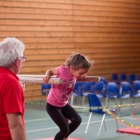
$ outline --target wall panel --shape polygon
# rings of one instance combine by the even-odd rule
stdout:
[[[140,6],[140,0],[0,0],[0,41],[7,37],[15,37],[19,39],[25,44],[26,48],[24,54],[27,58],[27,61],[23,65],[20,74],[44,74],[48,69],[57,67],[64,64],[65,61],[72,52],[78,52],[84,54],[90,58],[95,60],[94,70],[88,72],[88,75],[95,75],[105,77],[109,82],[112,73],[116,73],[119,75],[122,73],[126,73],[128,77],[129,73],[140,74]],[[37,84],[26,84],[25,100],[35,100],[41,98],[41,85]]]

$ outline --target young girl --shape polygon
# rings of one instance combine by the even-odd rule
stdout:
[[[76,81],[76,79],[83,79],[88,70],[92,68],[93,64],[93,61],[89,61],[85,56],[79,53],[74,53],[66,60],[65,65],[67,66],[60,66],[56,68],[48,70],[46,73],[46,77],[43,78],[45,84],[46,83],[47,85],[49,78],[53,75],[57,75],[57,78],[62,78],[63,80],[63,84],[61,85],[53,84],[48,96],[47,101],[46,109],[48,113],[52,119],[58,126],[60,129],[60,130],[56,135],[54,139],[55,140],[68,140],[68,136],[79,126],[82,120],[78,113],[76,112],[74,108],[69,105],[68,102],[67,103],[69,97],[73,91]],[[71,121],[68,125],[65,118],[69,119]]]

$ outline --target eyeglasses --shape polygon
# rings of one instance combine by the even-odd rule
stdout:
[[[22,56],[24,57],[19,57],[19,59],[23,59],[23,63],[26,59],[26,57]]]

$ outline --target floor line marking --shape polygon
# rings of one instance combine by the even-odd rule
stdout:
[[[44,128],[42,129],[30,130],[26,131],[26,133],[34,132],[39,131],[46,130],[59,128],[57,127],[52,127],[48,128]],[[92,121],[89,123],[94,123],[101,122],[101,120],[97,120],[99,121]],[[110,119],[105,119],[105,121],[115,120],[112,118]],[[80,125],[87,124],[87,122],[82,122],[84,123],[80,123],[82,124]],[[128,117],[121,117],[123,118],[127,118]],[[132,119],[131,117],[130,119]],[[128,119],[129,119],[130,118],[128,118]]]
[[[24,121],[24,122],[28,122],[37,121],[50,119],[52,118],[43,118],[41,119],[29,120]]]
[[[128,119],[137,120],[134,118],[132,118],[122,117]]]

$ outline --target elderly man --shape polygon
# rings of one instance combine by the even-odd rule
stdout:
[[[19,78],[15,75],[19,73],[22,66],[22,64],[25,60],[27,58],[23,56],[24,48],[25,50],[24,44],[15,38],[6,38],[4,41],[0,42],[0,140],[26,140],[25,130],[24,119],[23,121],[24,109],[24,96],[22,88],[19,82]]]

